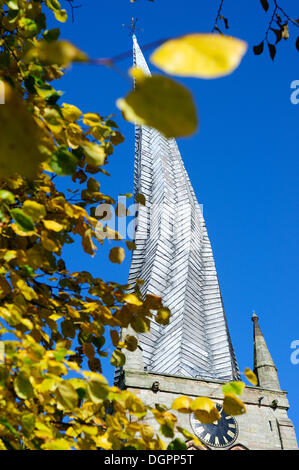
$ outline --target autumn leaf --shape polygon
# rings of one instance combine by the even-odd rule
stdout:
[[[206,397],[198,397],[193,401],[191,405],[191,409],[194,413],[197,419],[202,422],[206,424],[212,423],[220,419],[220,414],[217,408],[215,403],[210,399]]]
[[[123,298],[124,302],[128,303],[129,304],[137,306],[140,306],[144,303],[134,294],[125,294]]]
[[[46,229],[49,230],[56,232],[59,232],[63,230],[64,228],[65,227],[61,224],[53,220],[44,220],[42,221]]]
[[[125,119],[135,124],[144,125],[157,129],[167,137],[178,137],[191,135],[196,131],[197,125],[197,120],[196,111],[191,94],[184,86],[169,78],[161,75],[145,76],[125,98],[118,99],[116,104],[123,113]]]
[[[240,381],[233,381],[226,384],[222,387],[222,389],[224,394],[231,394],[242,395],[245,386],[244,382]]]
[[[33,200],[25,200],[23,204],[22,209],[35,223],[44,217],[45,217],[46,213],[46,211],[45,206]]]
[[[125,340],[125,344],[126,348],[130,351],[135,351],[137,349],[138,343],[138,339],[134,336],[130,335],[126,335]]]
[[[223,411],[228,415],[233,415],[231,416],[240,415],[246,413],[246,409],[244,404],[236,395],[232,394],[226,394],[223,403]]]
[[[156,322],[162,325],[168,325],[169,323],[171,313],[169,309],[166,307],[164,307],[159,309],[156,316],[155,317]]]
[[[116,349],[113,352],[110,362],[112,366],[117,367],[121,367],[125,364],[126,360],[126,358],[125,356],[120,350]]]
[[[105,399],[109,392],[109,388],[107,380],[102,376],[98,374],[97,373],[97,377],[92,379],[87,382],[87,389],[86,389],[89,397],[92,402],[96,404],[100,403]]]
[[[249,368],[245,368],[244,374],[249,381],[250,382],[254,385],[257,386],[258,384],[258,380],[256,374]]]
[[[125,257],[125,250],[121,247],[113,247],[110,251],[109,255],[109,259],[111,262],[121,264],[123,261]]]
[[[28,215],[22,210],[18,208],[11,210],[11,214],[20,230],[24,232],[30,232],[34,230],[34,224],[32,218]]]
[[[232,73],[238,66],[247,49],[247,45],[244,41],[229,36],[214,34],[202,34],[198,33],[185,36],[167,41],[154,51],[150,58],[153,63],[167,73],[183,76],[187,76],[203,78],[217,78]]]
[[[173,402],[171,408],[178,411],[182,413],[190,413],[191,410],[192,400],[191,398],[184,396],[183,396],[176,398]]]
[[[55,396],[57,403],[58,408],[64,410],[71,410],[77,406],[79,397],[75,389],[72,384],[66,381],[59,383],[55,392]]]
[[[0,126],[2,134],[5,138],[0,138],[0,176],[5,177],[14,175],[18,173],[24,176],[32,179],[36,174],[40,164],[46,157],[42,153],[38,144],[41,133],[32,115],[13,89],[6,83],[4,88],[5,96],[5,104],[0,105]]]
[[[29,377],[24,371],[20,371],[18,375],[16,377],[14,381],[14,389],[18,397],[25,400],[33,397],[34,396],[34,392],[33,387],[30,381]]]
[[[64,41],[60,40],[51,42],[45,41],[47,40],[43,40],[38,42],[36,46],[30,49],[26,54],[24,58],[25,63],[31,62],[33,59],[38,60],[41,64],[48,65],[66,66],[73,62],[84,62],[88,61],[88,57],[81,51],[68,41]]]
[[[104,149],[100,146],[91,142],[86,142],[80,146],[82,147],[82,148],[85,153],[86,159],[87,164],[94,166],[102,166],[105,162],[105,157],[106,157]]]

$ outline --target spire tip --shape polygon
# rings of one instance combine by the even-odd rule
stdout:
[[[256,315],[255,311],[253,311],[252,318],[251,317],[252,321],[258,320],[260,318]]]

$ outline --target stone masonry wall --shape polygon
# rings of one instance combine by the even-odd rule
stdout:
[[[251,450],[267,450],[298,449],[294,428],[286,412],[289,406],[285,391],[277,391],[250,386],[246,386],[241,399],[246,405],[246,414],[235,417],[239,427],[239,436],[234,445],[239,444]],[[124,370],[124,386],[137,394],[144,403],[153,406],[157,403],[165,404],[170,408],[174,399],[181,395],[185,395],[194,398],[198,396],[206,396],[219,403],[223,401],[222,382],[206,381],[190,378],[186,378],[129,370]],[[179,424],[193,433],[190,424],[188,414],[178,413]],[[144,419],[153,425],[156,431],[160,430],[157,422],[149,416]],[[159,391],[156,393],[151,390],[153,382],[159,382]]]

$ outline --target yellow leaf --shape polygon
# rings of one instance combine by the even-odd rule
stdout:
[[[65,132],[67,140],[69,147],[73,148],[74,149],[78,148],[82,141],[82,130],[78,124],[74,123],[70,123],[66,129]]]
[[[26,300],[30,301],[34,299],[38,299],[38,297],[35,291],[22,279],[18,279],[16,283],[17,288],[19,289],[25,298]]]
[[[87,229],[84,233],[82,239],[82,245],[85,252],[93,256],[96,249],[96,247],[93,242],[92,239],[92,233],[91,229]]]
[[[36,59],[41,63],[47,65],[67,66],[72,62],[84,62],[88,61],[88,57],[81,51],[68,41],[56,41],[48,42],[45,40],[40,40],[36,46],[30,49],[27,53],[24,58],[24,63],[29,63]]]
[[[45,205],[40,204],[35,201],[31,200],[25,200],[23,204],[22,208],[25,213],[30,216],[33,221],[36,222],[42,218],[46,215],[46,210],[44,206]]]
[[[0,126],[2,135],[6,137],[0,139],[0,176],[5,177],[14,175],[18,173],[31,179],[36,175],[40,163],[46,158],[41,152],[38,145],[40,138],[40,131],[34,120],[33,116],[27,109],[24,103],[7,83],[4,87],[5,93],[5,104],[0,106]]]
[[[151,61],[158,67],[168,73],[176,75],[197,77],[204,78],[217,78],[229,74],[237,68],[247,49],[247,44],[243,41],[232,37],[211,33],[209,34],[191,34],[175,39],[170,40],[161,45],[151,56]]]
[[[220,418],[220,414],[216,407],[216,404],[210,399],[206,397],[200,397],[195,399],[192,403],[191,408],[195,415],[198,420],[206,424],[212,423],[219,420]]]
[[[140,82],[141,81],[146,78],[147,74],[146,76],[143,71],[139,68],[135,66],[129,70],[130,77],[131,76],[135,80]]]
[[[47,230],[51,230],[57,232],[59,232],[63,230],[64,228],[64,226],[57,222],[53,220],[43,220],[43,223],[45,227]]]
[[[152,439],[155,433],[155,432],[152,426],[150,425],[143,425],[141,429],[141,434],[143,439],[147,441]]]
[[[17,395],[20,399],[26,399],[31,398],[35,395],[34,394],[33,388],[28,376],[25,372],[21,371],[19,373],[14,380],[14,389]]]
[[[245,368],[245,369],[244,373],[246,377],[253,385],[257,386],[258,384],[258,380],[256,374],[249,368]]]
[[[41,448],[45,450],[55,450],[53,451],[65,450],[63,451],[71,450],[71,443],[69,442],[65,439],[59,438],[61,439],[55,439],[49,442],[47,442],[41,445]]]
[[[57,387],[55,392],[55,396],[57,403],[57,407],[61,410],[72,410],[77,406],[78,402],[78,395],[75,389],[72,385],[72,384],[68,382],[66,380],[60,383],[59,383]]]
[[[41,241],[44,248],[48,251],[54,252],[58,252],[60,248],[59,244],[55,241],[49,238],[48,236],[48,232],[46,231],[42,231],[41,234]]]
[[[81,117],[82,113],[77,107],[66,103],[63,103],[61,110],[63,115],[64,119],[70,122],[72,122],[76,121]]]
[[[58,134],[62,131],[63,127],[63,121],[60,114],[59,113],[56,109],[52,108],[45,108],[44,113],[44,118],[46,122],[47,125],[53,133]]]
[[[104,149],[100,146],[91,142],[86,142],[83,144],[81,144],[81,146],[84,151],[86,159],[86,163],[89,165],[96,166],[102,166],[105,162],[105,157],[106,157]]]
[[[124,295],[123,299],[126,303],[138,306],[140,306],[144,303],[134,294],[128,294]]]
[[[223,411],[228,415],[240,415],[246,413],[246,408],[244,404],[236,395],[230,394],[226,394],[223,403]]]
[[[125,364],[126,360],[126,358],[125,356],[120,350],[116,349],[113,352],[110,362],[112,366],[117,367],[121,367]]]
[[[136,87],[124,98],[118,99],[116,104],[123,113],[125,119],[136,124],[149,126],[158,130],[168,138],[173,137],[187,136],[192,134],[196,131],[197,125],[197,120],[196,111],[191,94],[185,87],[170,78],[160,75],[148,76],[141,81],[137,83]]]
[[[94,403],[97,404],[102,402],[106,397],[108,395],[109,389],[108,383],[106,379],[102,376],[98,374],[94,374],[93,379],[88,381],[87,384],[86,390],[90,400]]]
[[[89,126],[93,126],[98,123],[100,122],[100,118],[99,114],[93,113],[86,113],[85,115],[84,113],[83,122],[84,124]]]
[[[172,404],[172,409],[177,410],[182,413],[189,413],[191,412],[191,408],[192,400],[191,398],[184,396],[182,396],[175,399]]]
[[[111,249],[109,255],[109,259],[111,262],[121,264],[123,261],[125,257],[125,250],[121,247],[115,247]]]
[[[159,309],[156,316],[155,317],[156,322],[162,325],[168,325],[171,313],[169,309],[166,307],[162,307],[164,308]]]

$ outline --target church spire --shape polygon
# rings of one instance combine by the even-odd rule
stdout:
[[[170,308],[172,314],[170,324],[164,327],[152,321],[150,333],[139,335],[139,342],[142,352],[144,366],[148,371],[190,377],[219,380],[239,379],[238,368],[228,329],[212,251],[203,216],[186,171],[175,139],[167,139],[156,130],[145,126],[136,126],[135,135],[134,192],[145,195],[146,205],[138,206],[135,240],[136,248],[133,252],[129,276],[129,284],[133,285],[137,278],[145,280],[142,290],[143,295],[151,293],[162,297],[164,305]],[[150,75],[150,71],[134,34],[133,37],[133,64],[142,69],[145,74]]]
[[[254,333],[254,371],[258,378],[259,386],[265,388],[276,390],[280,390],[280,386],[278,378],[277,370],[270,353],[263,335],[258,322],[258,317],[254,312],[252,317]]]

